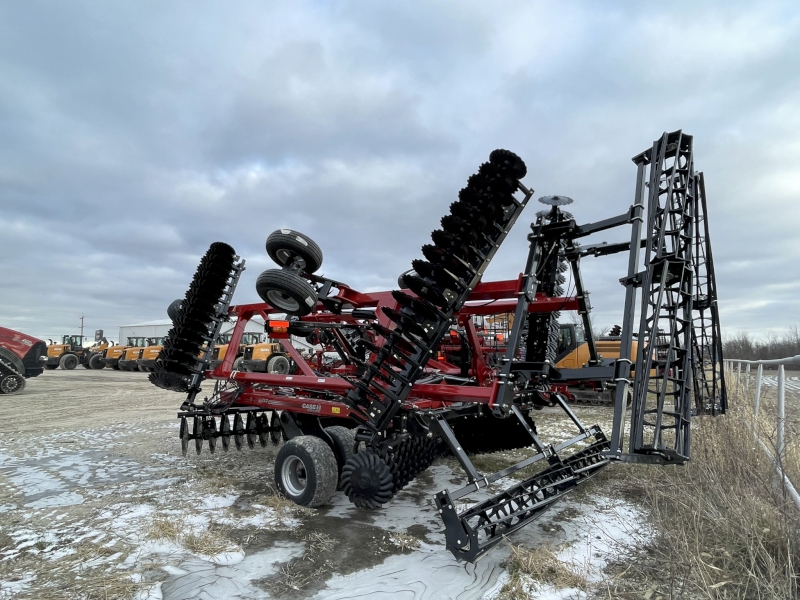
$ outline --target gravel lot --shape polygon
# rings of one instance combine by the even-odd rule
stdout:
[[[238,452],[181,456],[175,415],[182,396],[152,387],[144,373],[80,369],[49,371],[29,382],[24,394],[0,398],[4,414],[0,429],[0,598],[357,598],[495,598],[507,577],[503,564],[509,555],[508,547],[498,547],[475,565],[458,564],[445,549],[441,524],[429,501],[434,492],[466,482],[450,460],[438,461],[380,512],[362,512],[337,493],[331,506],[312,511],[287,504],[272,489],[274,446]],[[582,572],[590,583],[602,580],[606,558],[617,558],[639,540],[644,519],[639,509],[598,489],[561,502],[543,518],[513,536],[513,542],[535,548],[545,546]],[[537,421],[541,434],[558,434],[565,426],[559,412],[542,411]],[[586,598],[583,591],[539,586],[540,598]],[[593,408],[579,411],[588,424],[611,417],[608,410]]]

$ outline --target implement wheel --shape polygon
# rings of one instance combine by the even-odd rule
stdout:
[[[346,462],[354,455],[355,437],[355,430],[340,426],[331,426],[325,428],[325,432],[330,436],[334,444],[333,449],[337,463],[339,480],[337,489],[342,489],[342,481],[341,476],[342,470]]]
[[[73,354],[66,354],[61,357],[59,361],[59,365],[61,369],[68,370],[72,370],[76,368],[79,362],[79,360],[77,356]]]
[[[280,229],[269,235],[266,241],[266,250],[268,254],[276,263],[282,267],[291,266],[294,262],[302,271],[310,274],[316,272],[321,266],[323,259],[322,251],[315,242],[303,234],[289,229]]]
[[[18,374],[11,373],[11,374],[0,375],[0,393],[8,395],[16,394],[21,392],[24,390],[26,383],[24,377]]]
[[[277,310],[285,312],[290,315],[302,316],[308,314],[315,308],[317,301],[317,292],[313,285],[295,273],[274,269],[270,269],[261,273],[256,282],[256,291],[261,298]]]
[[[287,442],[282,446],[275,460],[275,480],[278,490],[288,499],[301,506],[315,507],[327,503],[336,491],[338,476],[336,459],[332,450],[322,439],[312,436],[299,436]]]

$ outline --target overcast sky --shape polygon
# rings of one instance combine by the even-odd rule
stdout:
[[[321,272],[363,291],[393,288],[470,175],[498,146],[517,152],[529,166],[524,182],[540,195],[561,194],[575,198],[571,210],[580,223],[623,213],[632,204],[636,171],[631,159],[665,131],[681,129],[695,137],[695,167],[705,172],[723,332],[783,332],[800,322],[800,5],[796,2],[487,2],[483,1],[239,2],[26,2],[0,2],[0,324],[47,339],[78,331],[83,313],[87,333],[102,328],[115,339],[119,326],[163,318],[169,301],[183,296],[201,255],[214,240],[229,242],[247,262],[234,302],[258,302],[253,282],[271,263],[264,250],[265,236],[282,226],[300,230],[320,244],[325,256]],[[624,258],[584,260],[583,271],[598,326],[612,325],[622,318]],[[488,271],[485,280],[514,278],[525,265],[528,226],[539,207],[530,204]],[[598,238],[618,242],[629,236],[627,228]]]

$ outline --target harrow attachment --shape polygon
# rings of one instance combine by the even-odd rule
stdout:
[[[435,503],[444,523],[448,550],[458,559],[474,562],[504,538],[542,515],[552,504],[611,462],[602,454],[610,447],[601,430],[595,429],[597,440],[585,448],[562,460],[554,452],[540,453],[531,458],[491,476],[485,480],[491,482],[514,473],[535,461],[550,457],[546,468],[495,496],[471,506],[459,513],[456,501],[461,499],[467,494],[478,489],[478,485],[470,485],[454,492],[443,491],[434,496]]]

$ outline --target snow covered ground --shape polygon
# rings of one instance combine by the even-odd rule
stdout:
[[[29,383],[31,388],[80,386],[79,395],[102,394],[106,383],[129,389],[130,401],[115,395],[105,409],[115,416],[96,419],[104,425],[91,428],[94,419],[76,418],[66,423],[47,420],[47,393],[30,398],[24,424],[5,423],[0,429],[4,442],[0,449],[0,598],[80,597],[84,595],[145,599],[380,598],[405,599],[496,598],[509,576],[504,566],[511,550],[502,543],[475,564],[457,563],[445,549],[443,527],[429,500],[440,489],[460,487],[465,481],[449,460],[437,462],[379,512],[358,511],[340,492],[329,507],[313,510],[294,507],[277,499],[271,487],[274,447],[181,457],[174,415],[177,396],[155,390],[135,373],[55,371]],[[537,521],[512,536],[510,542],[532,548],[547,547],[589,583],[583,589],[562,588],[529,582],[536,598],[584,598],[604,579],[603,567],[640,542],[646,516],[635,506],[601,493],[584,493],[559,503]],[[540,428],[551,433],[563,426],[543,413]],[[155,394],[165,394],[148,411],[141,411],[138,402]],[[125,418],[132,406],[137,408],[137,418]],[[14,397],[14,405],[25,403],[25,395]],[[100,399],[93,399],[93,411],[103,404]]]

